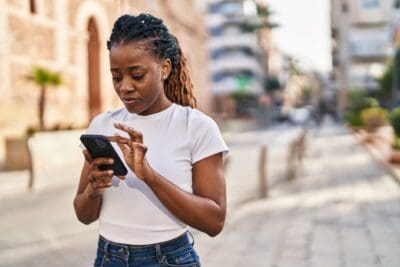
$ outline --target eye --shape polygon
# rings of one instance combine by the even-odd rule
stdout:
[[[132,75],[132,79],[133,79],[137,81],[139,81],[143,79],[144,78],[144,74],[140,74],[142,75]]]
[[[122,79],[119,77],[112,77],[112,80],[115,82],[120,82]]]

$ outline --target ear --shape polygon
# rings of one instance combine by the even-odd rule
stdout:
[[[161,66],[160,71],[161,69],[161,78],[162,80],[166,80],[169,76],[171,72],[172,68],[172,63],[170,59],[166,59],[162,62]]]

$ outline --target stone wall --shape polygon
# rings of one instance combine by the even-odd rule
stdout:
[[[0,0],[0,30],[4,33],[0,43],[0,94],[4,97],[0,97],[0,135],[19,134],[25,131],[27,127],[38,123],[37,112],[37,102],[39,91],[33,82],[26,79],[34,65],[40,65],[52,70],[60,72],[64,82],[59,88],[49,88],[46,110],[46,121],[48,126],[59,124],[78,126],[85,126],[88,122],[88,90],[87,86],[88,78],[87,45],[88,37],[87,28],[88,22],[91,17],[95,19],[99,33],[100,43],[100,79],[102,102],[102,110],[117,108],[121,105],[113,90],[108,65],[108,53],[105,46],[115,19],[120,15],[126,13],[136,14],[140,12],[147,12],[163,18],[170,29],[177,37],[187,57],[196,91],[200,109],[210,113],[209,97],[207,88],[206,52],[205,47],[206,35],[202,20],[203,14],[197,10],[190,1],[137,0],[133,1],[125,0],[114,1],[104,0],[97,1],[87,0],[36,0],[36,14],[31,14],[29,7],[29,1],[21,0]]]

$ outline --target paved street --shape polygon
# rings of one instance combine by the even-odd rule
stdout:
[[[298,266],[327,267],[331,266],[362,267],[376,266],[383,267],[400,266],[400,187],[371,158],[364,148],[358,145],[353,137],[342,128],[329,124],[317,131],[310,131],[306,156],[299,176],[293,182],[286,182],[284,173],[287,140],[299,129],[288,128],[274,129],[266,132],[232,133],[224,134],[231,148],[230,161],[226,172],[228,190],[229,210],[226,227],[218,237],[211,238],[195,231],[196,247],[200,254],[203,266],[269,266],[273,267]],[[96,225],[86,226],[77,222],[72,207],[72,201],[75,191],[75,181],[58,186],[44,187],[32,193],[17,192],[0,197],[0,224],[3,233],[0,237],[0,266],[91,266],[94,254],[97,234]],[[257,200],[257,166],[260,143],[269,145],[268,176],[271,187],[269,199]]]

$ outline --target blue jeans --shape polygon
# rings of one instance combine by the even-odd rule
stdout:
[[[130,245],[111,242],[100,235],[98,243],[97,256],[94,263],[94,267],[130,267],[134,266],[153,267],[165,266],[196,267],[200,266],[199,258],[188,238],[187,233],[186,233],[176,238],[162,243],[147,245]]]

